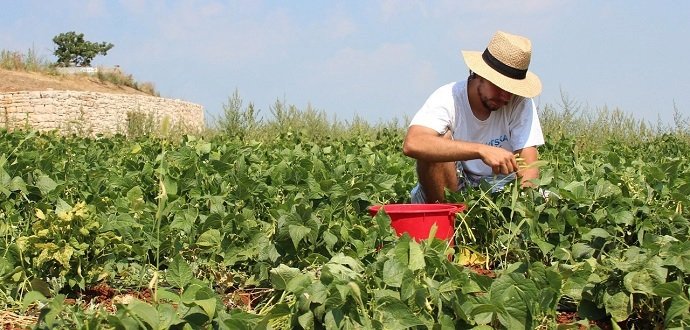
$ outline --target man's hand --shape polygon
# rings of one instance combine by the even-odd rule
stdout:
[[[487,165],[491,167],[494,174],[501,174],[506,175],[518,171],[518,166],[517,161],[513,153],[502,148],[485,145],[483,145],[479,152],[481,160]]]

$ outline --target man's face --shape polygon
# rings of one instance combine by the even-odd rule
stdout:
[[[478,86],[477,85],[478,94],[483,105],[486,109],[491,111],[495,111],[506,105],[512,98],[513,94],[502,89],[483,77],[479,77],[480,80]]]

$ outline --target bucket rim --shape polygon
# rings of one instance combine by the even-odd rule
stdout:
[[[411,203],[395,203],[391,204],[378,204],[369,206],[367,209],[372,212],[377,212],[383,208],[388,213],[396,213],[398,214],[439,212],[451,212],[455,213],[464,211],[465,207],[465,204],[459,203],[424,203],[426,204],[418,203],[417,204]]]

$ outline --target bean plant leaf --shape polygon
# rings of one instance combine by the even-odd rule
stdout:
[[[585,234],[582,235],[582,239],[588,241],[592,240],[592,239],[597,237],[602,238],[606,238],[610,237],[610,236],[609,232],[602,228],[592,228],[590,231]]]
[[[203,309],[207,316],[212,319],[214,317],[217,304],[217,300],[214,296],[210,298],[200,299],[193,300],[194,304],[195,304]]]
[[[221,243],[221,235],[219,229],[209,229],[200,235],[195,244],[203,248],[219,247]]]
[[[311,229],[305,226],[301,225],[289,225],[289,234],[295,248],[296,249],[297,249],[299,244],[311,231]]]
[[[166,194],[170,197],[175,196],[177,195],[178,187],[177,181],[172,178],[169,176],[165,176],[165,177],[162,182],[165,189]]]
[[[532,328],[532,315],[530,301],[536,301],[538,295],[538,291],[533,281],[529,280],[519,273],[511,273],[500,277],[492,284],[490,291],[490,299],[493,304],[499,308],[497,315],[500,322],[509,329],[520,328]]]
[[[191,268],[187,262],[181,256],[177,255],[169,266],[166,273],[166,277],[167,281],[173,285],[178,288],[183,288],[193,280],[193,276]]]
[[[615,223],[628,226],[633,224],[634,220],[634,216],[633,215],[630,211],[625,210],[613,213],[610,214]]]
[[[416,243],[417,242],[411,241],[409,247],[409,263],[408,268],[413,271],[423,269],[426,265],[424,259],[424,254],[421,248],[420,244]]]
[[[389,259],[384,262],[383,271],[383,279],[386,284],[393,287],[400,287],[407,267],[395,259]]]
[[[10,191],[18,191],[27,192],[26,184],[24,180],[20,177],[16,177],[12,178],[10,182],[8,187]],[[2,189],[1,186],[0,189]]]
[[[681,315],[686,317],[690,314],[689,309],[690,311],[690,301],[688,301],[686,297],[675,297],[670,299],[670,303],[665,316],[665,324],[668,325],[672,320]]]
[[[690,240],[685,242],[675,242],[671,243],[669,247],[665,252],[666,257],[664,260],[664,265],[673,266],[678,268],[686,273],[690,273]]]
[[[36,180],[35,185],[40,191],[44,196],[54,190],[57,186],[57,183],[52,179],[46,175],[42,174],[41,173]]]
[[[656,286],[653,291],[655,294],[661,297],[674,297],[678,296],[682,294],[682,288],[680,284],[676,282],[669,282],[665,283],[662,283]]]
[[[411,327],[422,326],[425,324],[419,318],[412,313],[407,305],[401,301],[392,297],[387,296],[380,299],[379,298],[377,311],[381,314],[383,321],[387,329],[407,329]]]
[[[290,281],[301,274],[300,269],[287,266],[287,265],[282,264],[277,267],[270,270],[270,278],[271,282],[275,289],[280,290],[286,290]]]
[[[159,319],[157,310],[152,306],[146,303],[139,300],[134,300],[133,302],[127,305],[127,309],[139,319],[149,326],[153,329],[158,329]]]
[[[306,274],[299,273],[294,277],[287,282],[286,286],[286,290],[295,294],[298,295],[300,294],[310,286],[312,282],[312,278]]]
[[[623,321],[627,319],[631,311],[629,303],[630,303],[629,295],[623,292],[619,292],[610,297],[606,298],[604,302],[607,312],[610,313],[614,321],[619,322]]]

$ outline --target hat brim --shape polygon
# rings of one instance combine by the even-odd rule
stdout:
[[[468,68],[480,76],[488,80],[497,86],[506,91],[519,96],[532,98],[540,94],[542,90],[542,85],[540,79],[533,73],[528,71],[524,79],[514,79],[506,76],[496,71],[485,63],[482,57],[482,52],[472,51],[462,51],[463,57]]]

